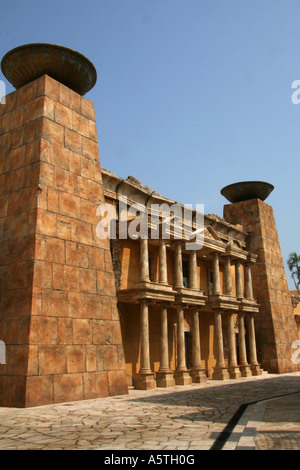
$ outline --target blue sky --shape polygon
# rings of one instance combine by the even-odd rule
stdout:
[[[0,52],[1,58],[8,50],[23,44],[35,42],[47,42],[63,45],[77,50],[88,57],[95,65],[98,75],[97,85],[85,96],[95,102],[101,165],[122,177],[133,175],[161,194],[184,204],[204,204],[206,213],[223,214],[223,206],[226,201],[220,194],[221,188],[230,183],[247,180],[263,180],[273,184],[276,188],[266,201],[274,210],[285,266],[289,251],[300,252],[299,239],[300,228],[299,207],[300,106],[292,103],[292,82],[300,79],[300,0],[88,0],[84,2],[76,0],[14,0],[6,1],[0,0]],[[291,289],[294,285],[287,270],[287,277]],[[7,82],[7,93],[14,90]]]

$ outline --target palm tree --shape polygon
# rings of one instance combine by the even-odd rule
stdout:
[[[287,262],[289,269],[291,272],[292,277],[299,295],[300,295],[300,257],[296,252],[292,252],[291,254],[290,252]]]

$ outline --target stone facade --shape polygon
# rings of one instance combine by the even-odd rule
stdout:
[[[204,215],[204,236],[202,249],[192,251],[185,249],[185,238],[177,239],[175,235],[177,229],[175,223],[171,226],[169,239],[152,239],[150,232],[147,240],[124,238],[118,235],[111,245],[117,282],[117,288],[126,366],[129,383],[138,388],[166,387],[181,384],[204,381],[208,378],[220,380],[260,374],[263,370],[280,373],[300,369],[292,360],[293,343],[297,337],[297,331],[288,290],[272,208],[260,200],[245,201],[243,206],[237,204],[225,205],[224,218],[213,215]],[[150,226],[152,206],[165,204],[169,209],[175,202],[161,196],[132,177],[123,179],[102,168],[105,202],[114,207],[117,227],[120,201],[126,200],[128,216],[132,205],[146,206]],[[161,211],[160,222],[169,214]]]
[[[250,200],[224,206],[224,217],[228,222],[242,224],[245,230],[249,233],[248,246],[251,251],[257,255],[257,261],[253,266],[252,273],[255,296],[260,306],[256,321],[258,339],[260,346],[261,363],[266,370],[276,373],[291,372],[299,369],[291,360],[291,345],[297,337],[297,330],[293,313],[290,294],[288,288],[274,216],[272,207],[258,199]]]
[[[143,389],[205,382],[208,378],[219,380],[262,374],[263,370],[280,373],[300,370],[292,361],[292,344],[298,336],[285,275],[272,207],[256,199],[224,206],[224,217],[203,214],[203,243],[200,248],[187,249],[186,243],[189,239],[184,232],[179,236],[178,218],[172,216],[167,240],[161,235],[132,238],[120,236],[123,224],[118,215],[121,198],[126,199],[125,211],[128,216],[130,205],[146,207],[145,217],[151,226],[153,213],[152,204],[164,207],[156,215],[160,228],[174,202],[158,194],[132,177],[123,179],[100,167],[95,116],[93,103],[45,74],[7,96],[5,104],[0,107],[0,406],[26,407],[128,393],[128,385]],[[99,216],[97,208],[105,203],[115,209],[116,238],[110,239],[98,235]],[[198,214],[193,210],[189,228],[196,230],[195,220]],[[137,223],[138,217],[131,214],[127,221]]]
[[[31,406],[127,393],[123,351],[109,241],[97,239],[95,228],[97,223],[96,209],[104,200],[93,103],[48,76],[44,75],[6,97],[6,105],[0,105],[1,156],[0,163],[1,216],[0,221],[0,336],[6,346],[6,364],[0,364],[0,404],[4,406]]]

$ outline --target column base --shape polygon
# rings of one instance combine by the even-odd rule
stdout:
[[[242,375],[239,367],[237,365],[235,366],[229,366],[228,369],[230,379],[236,379],[241,378]]]
[[[174,373],[175,384],[178,385],[188,385],[192,384],[192,379],[190,375],[189,371],[185,370],[186,371],[176,370]]]
[[[241,372],[242,377],[251,377],[252,375],[251,368],[250,370],[250,365],[240,365],[239,368]]]
[[[150,372],[148,373],[139,373],[135,376],[134,381],[134,388],[137,389],[144,390],[155,389],[156,387],[156,382],[154,378],[154,373]]]
[[[192,382],[195,383],[203,383],[207,382],[207,377],[204,369],[192,369],[190,374],[192,379]]]
[[[260,366],[259,364],[253,364],[255,365],[250,365],[250,369],[252,373],[253,377],[254,376],[262,375],[263,371]]]
[[[216,366],[212,375],[212,379],[215,380],[227,380],[230,378],[229,373],[227,367],[220,367]]]
[[[169,387],[173,387],[175,386],[175,382],[172,371],[159,371],[157,372],[156,373],[156,383],[157,387],[161,387],[165,388]]]

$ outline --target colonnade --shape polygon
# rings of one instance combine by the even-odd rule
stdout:
[[[140,301],[141,315],[140,333],[141,343],[140,369],[136,383],[137,388],[153,388],[157,386],[168,387],[177,384],[185,385],[193,382],[200,383],[206,380],[206,376],[201,364],[201,352],[199,318],[199,313],[201,306],[186,305],[174,302],[170,303],[161,303],[160,318],[160,366],[156,374],[151,370],[150,363],[149,330],[149,301],[145,299]],[[216,364],[212,377],[214,379],[221,379],[245,377],[260,374],[261,370],[257,361],[254,322],[254,313],[250,311],[246,313],[248,320],[248,339],[250,364],[248,364],[245,334],[244,312],[239,310],[239,304],[244,298],[253,302],[253,295],[250,263],[244,263],[245,282],[243,287],[241,270],[242,264],[240,259],[235,259],[235,273],[236,293],[234,297],[231,274],[231,258],[226,253],[223,257],[224,267],[224,295],[234,299],[235,305],[235,310],[213,307],[216,345]],[[176,308],[177,326],[177,362],[175,371],[170,370],[168,331],[168,307]],[[190,370],[187,370],[185,345],[184,312],[187,307],[192,312],[192,362]],[[174,290],[180,290],[183,286],[182,245],[180,241],[174,241]],[[148,239],[140,239],[140,282],[149,282]],[[158,282],[162,285],[167,285],[167,261],[166,240],[159,240],[159,278]],[[191,250],[189,254],[189,290],[199,290],[197,275],[197,255],[196,251]],[[220,254],[216,252],[212,255],[213,263],[213,297],[221,296],[220,267]],[[226,316],[228,355],[228,360],[226,365],[224,356],[223,325]],[[235,335],[234,319],[237,318],[238,330],[238,356]]]
[[[234,322],[234,312],[225,313],[220,311],[215,311],[215,331],[217,358],[216,364],[212,378],[217,379],[224,379],[244,377],[248,377],[252,375],[259,375],[262,373],[257,358],[255,333],[254,322],[254,313],[247,313],[248,327],[249,363],[247,356],[245,322],[244,313],[237,313],[238,333],[238,341],[239,363],[237,359],[237,346],[235,337]],[[228,354],[228,364],[225,365],[223,337],[223,318],[227,315],[227,332]]]
[[[151,370],[150,365],[149,330],[149,304],[147,300],[141,300],[141,322],[140,326],[141,348],[139,378],[138,382],[140,387],[144,389],[142,381],[146,388],[154,388],[156,385],[162,387],[191,384],[192,382],[199,383],[206,381],[206,376],[201,363],[201,350],[199,320],[199,310],[196,308],[192,308],[192,363],[190,371],[187,369],[185,345],[184,316],[184,307],[179,305],[176,307],[177,325],[177,363],[175,371],[171,371],[170,366],[169,353],[168,320],[167,304],[162,304],[160,310],[160,366],[155,375]],[[154,374],[157,378],[155,383]]]

